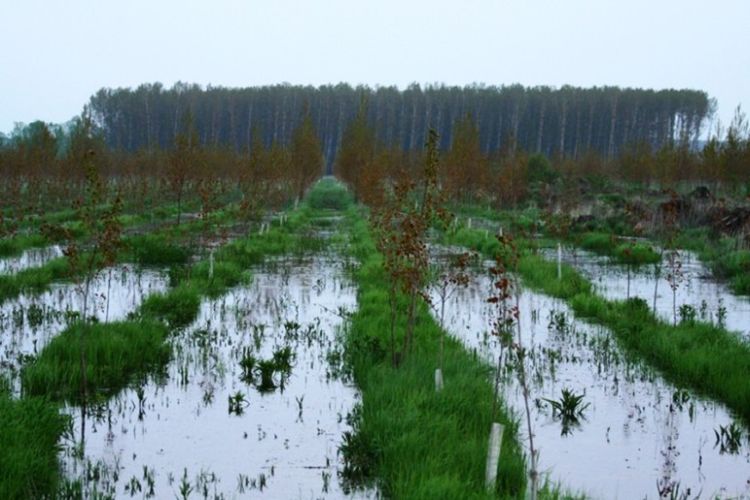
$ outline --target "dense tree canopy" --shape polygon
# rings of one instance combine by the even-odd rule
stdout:
[[[441,150],[448,149],[453,142],[454,124],[469,113],[476,120],[481,150],[487,152],[517,146],[528,152],[577,158],[592,150],[611,159],[628,144],[643,142],[656,149],[676,140],[695,141],[712,110],[712,103],[705,92],[689,90],[651,90],[611,87],[578,88],[574,87],[472,86],[460,87],[411,85],[403,91],[393,87],[354,87],[344,84],[315,87],[283,85],[243,88],[203,87],[179,83],[168,89],[157,83],[141,85],[137,88],[102,89],[91,98],[90,109],[109,146],[130,151],[158,146],[171,147],[178,130],[181,114],[191,109],[202,144],[209,146],[228,144],[239,150],[251,146],[253,127],[260,129],[266,146],[274,142],[289,143],[307,104],[327,162],[332,165],[348,124],[358,111],[364,97],[367,101],[367,119],[378,141],[387,146],[408,150],[421,149],[428,129],[433,128],[439,133]]]

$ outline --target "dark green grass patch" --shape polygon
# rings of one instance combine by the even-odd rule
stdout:
[[[67,425],[68,419],[59,413],[56,406],[41,398],[25,398],[17,401],[0,389],[0,499],[24,499],[49,497],[55,489],[59,479],[59,466],[57,457],[59,440]]]
[[[614,250],[611,256],[615,262],[636,267],[647,264],[654,264],[661,261],[661,255],[648,244],[637,242],[625,242],[617,245]]]
[[[165,266],[185,264],[190,257],[190,253],[187,249],[172,242],[164,234],[149,234],[129,237],[124,242],[124,246],[127,252],[132,255],[132,261],[138,264],[148,266]]]
[[[575,239],[577,245],[586,250],[602,255],[610,256],[614,262],[634,266],[657,263],[661,260],[661,255],[652,246],[640,241],[629,241],[615,236],[609,233],[589,232],[582,235],[578,235]]]
[[[10,238],[4,238],[0,239],[0,257],[7,257],[19,254],[28,248],[44,246],[49,243],[47,239],[41,235],[37,234],[30,234],[26,235],[20,235]]]
[[[307,194],[305,200],[310,207],[314,209],[321,209],[344,210],[353,204],[353,197],[343,184],[333,178],[326,178],[318,181]]]
[[[169,325],[172,328],[179,328],[187,326],[194,321],[198,314],[200,306],[201,296],[196,286],[186,285],[180,285],[162,294],[153,294],[148,296],[141,305],[139,312],[143,317],[147,317],[162,321]]]
[[[81,352],[85,352],[87,392],[91,394],[101,393],[105,395],[115,393],[138,376],[143,376],[164,366],[170,358],[170,347],[164,342],[168,331],[164,323],[145,320],[98,324],[78,323],[70,326],[48,344],[37,358],[22,369],[22,385],[25,396],[45,395],[60,400],[75,400],[79,397],[82,385]]]
[[[608,233],[604,233],[590,232],[591,233],[586,233],[579,238],[578,243],[580,247],[598,254],[610,254],[616,246],[614,236]]]
[[[71,273],[67,260],[64,258],[56,258],[39,267],[26,269],[11,275],[0,275],[0,303],[4,301],[12,299],[24,293],[39,293],[47,289],[47,288],[52,281],[65,279],[69,277]]]

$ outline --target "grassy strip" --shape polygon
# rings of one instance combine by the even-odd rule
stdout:
[[[675,241],[677,247],[695,252],[700,260],[710,269],[716,278],[726,280],[734,293],[742,295],[750,295],[750,250],[739,249],[737,238],[728,236],[716,237],[708,227],[688,228],[678,234]],[[620,264],[639,265],[657,263],[660,259],[659,253],[650,245],[638,242],[633,245],[611,233],[602,232],[601,230],[577,233],[569,235],[568,240],[575,245],[598,254],[612,257],[613,261]],[[540,215],[537,209],[528,209],[511,211],[499,210],[472,205],[464,205],[456,207],[457,213],[467,217],[475,217],[502,223],[503,227],[509,228],[516,232],[526,232],[535,227]],[[613,232],[620,234],[615,226]]]
[[[40,234],[27,234],[25,235],[21,235],[11,238],[6,238],[0,239],[0,257],[8,257],[20,254],[21,253],[28,248],[44,246],[48,244],[48,240]]]
[[[0,389],[0,464],[0,498],[9,499],[43,498],[49,491],[54,491],[59,479],[58,442],[67,425],[68,419],[59,413],[56,406],[41,398],[26,398],[19,400],[12,399],[10,395]]]
[[[172,327],[182,327],[191,323],[198,315],[201,295],[212,297],[220,296],[229,288],[249,279],[249,274],[244,270],[262,262],[267,256],[318,251],[324,247],[320,239],[304,235],[302,229],[314,215],[306,206],[300,209],[290,214],[286,223],[273,226],[266,232],[235,240],[217,250],[215,254],[212,275],[210,262],[206,259],[189,267],[174,267],[170,275],[174,288],[163,294],[153,294],[144,301],[139,311],[141,316],[151,317],[165,321]]]
[[[61,242],[68,236],[62,230],[46,236],[36,232],[29,232],[0,240],[0,257],[9,257],[18,255],[31,248],[45,246]],[[229,222],[236,214],[236,208],[230,207],[225,207],[210,213],[207,220],[199,220],[187,222],[178,226],[172,226],[161,232],[175,238],[179,236],[202,231],[207,226],[215,226]],[[80,240],[86,238],[86,233],[80,222],[75,219],[77,215],[75,211],[68,210],[46,215],[42,218],[35,219],[34,223],[27,229],[38,230],[42,223],[54,224],[66,229],[75,239]],[[147,215],[143,214],[124,214],[118,217],[124,228],[136,228],[141,224],[168,223],[173,222],[176,215],[176,210],[174,206],[169,205],[164,207],[158,207]],[[157,260],[147,265],[162,265],[165,263]],[[133,236],[133,242],[141,243],[138,236]],[[149,241],[143,241],[147,246]]]
[[[746,421],[750,422],[750,363],[750,346],[734,333],[710,324],[695,321],[672,325],[656,317],[643,300],[615,301],[605,299],[594,293],[590,282],[570,266],[563,265],[563,280],[557,280],[557,264],[530,253],[521,258],[519,271],[527,286],[567,301],[578,316],[591,319],[608,327],[627,350],[657,368],[676,385],[687,387],[724,403]],[[450,243],[471,246],[476,249],[484,248],[475,241],[461,239],[461,231],[445,237]],[[484,238],[483,233],[476,237]]]
[[[167,235],[161,234],[147,234],[145,235],[139,235],[126,238],[123,245],[126,253],[130,254],[132,261],[140,265],[162,267],[173,265],[179,265],[187,263],[191,253],[188,249],[175,243]]]
[[[191,253],[188,249],[175,242],[181,233],[202,230],[203,221],[183,225],[182,229],[173,228],[146,235],[138,235],[125,237],[122,241],[122,249],[117,257],[120,262],[130,262],[146,266],[156,266],[181,265],[187,262]],[[42,266],[25,269],[11,275],[0,275],[0,303],[14,298],[25,293],[40,293],[48,289],[51,282],[72,279],[76,277],[71,271],[66,258],[60,257],[49,261]],[[83,263],[86,259],[86,254],[79,257]]]
[[[737,294],[750,295],[750,250],[739,249],[737,245],[737,239],[732,237],[725,237],[717,238],[711,235],[709,229],[703,228],[686,230],[677,237],[677,246],[695,252],[700,260],[709,267],[717,278],[727,280],[732,291]]]
[[[650,245],[640,242],[627,241],[607,233],[591,232],[573,235],[571,239],[576,245],[600,255],[604,255],[608,256],[616,263],[636,266],[656,263],[661,260],[661,255]]]
[[[0,303],[14,298],[24,293],[40,293],[49,288],[50,282],[66,279],[70,277],[70,269],[67,260],[61,257],[50,260],[42,266],[23,270],[17,273],[10,275],[0,275]]]
[[[436,393],[433,378],[438,356],[441,331],[425,306],[420,308],[417,319],[415,350],[395,369],[388,353],[390,312],[386,276],[365,222],[351,211],[347,225],[351,232],[351,252],[362,264],[354,276],[359,286],[359,308],[352,318],[346,342],[346,358],[362,394],[362,404],[354,419],[355,433],[346,437],[343,447],[347,462],[347,474],[357,479],[376,479],[386,498],[521,498],[526,488],[525,464],[517,435],[518,425],[503,406],[499,409],[498,420],[505,425],[497,490],[489,493],[483,484],[493,396],[490,367],[465,350],[460,342],[448,336],[446,340],[443,371],[446,382],[444,390]],[[560,497],[560,493],[546,488],[543,497]],[[405,325],[402,317],[396,331],[403,332]]]
[[[50,397],[55,400],[74,400],[79,397],[82,384],[81,351],[85,351],[87,390],[94,394],[109,395],[117,392],[136,376],[143,376],[164,366],[170,358],[170,350],[165,341],[169,330],[163,323],[151,320],[95,324],[76,323],[51,340],[34,361],[23,368],[22,375],[24,395]]]

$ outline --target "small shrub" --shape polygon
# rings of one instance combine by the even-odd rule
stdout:
[[[186,326],[195,320],[199,311],[200,303],[200,295],[196,289],[191,286],[181,285],[164,294],[154,294],[147,297],[142,304],[140,310],[141,315],[164,321],[172,328],[178,328]]]
[[[130,237],[126,242],[126,246],[132,253],[134,261],[140,265],[153,266],[167,266],[186,263],[190,256],[190,252],[186,249],[170,242],[163,236],[151,234],[147,235]]]
[[[312,187],[307,196],[306,200],[309,206],[314,209],[321,209],[344,210],[353,204],[353,197],[343,184],[332,179],[322,179]]]

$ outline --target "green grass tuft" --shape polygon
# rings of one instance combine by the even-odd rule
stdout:
[[[344,210],[353,204],[353,197],[343,184],[334,178],[325,178],[318,181],[310,190],[307,195],[305,200],[311,208],[316,209]]]
[[[12,399],[10,395],[0,390],[0,498],[9,499],[44,498],[50,497],[55,490],[59,480],[60,473],[57,455],[59,448],[58,442],[66,428],[69,419],[60,414],[56,406],[41,398],[26,398],[19,400]]]
[[[165,235],[161,234],[149,234],[130,237],[125,240],[125,247],[132,255],[132,261],[138,264],[146,266],[165,266],[186,264],[190,256],[190,251],[169,241]]]
[[[187,326],[194,321],[198,314],[200,307],[201,297],[196,286],[184,284],[176,287],[163,294],[153,294],[147,297],[141,305],[139,311],[142,316],[166,322],[172,328],[179,328]]]
[[[138,375],[142,376],[165,365],[170,358],[170,348],[165,342],[168,330],[162,323],[145,320],[98,324],[75,323],[57,336],[44,348],[39,357],[23,368],[21,377],[24,394],[30,396],[45,395],[57,400],[75,400],[79,398],[82,384],[81,351],[85,351],[87,390],[89,394],[112,394],[124,387]]]

